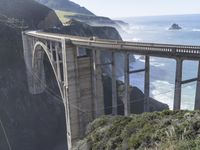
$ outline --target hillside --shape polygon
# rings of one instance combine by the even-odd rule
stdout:
[[[81,22],[85,23],[92,26],[109,26],[114,27],[120,32],[124,32],[122,29],[123,26],[127,26],[127,24],[122,22],[123,21],[115,21],[107,17],[99,16],[97,16],[91,12],[87,9],[79,5],[74,3],[69,0],[35,0],[46,6],[54,10],[60,19],[63,24],[65,25],[70,19],[74,19]]]
[[[117,117],[105,116],[97,119],[88,127],[88,131],[87,135],[83,140],[79,142],[74,150],[86,150],[90,149],[95,150],[105,149],[112,150],[156,150],[200,150],[200,111],[193,112],[185,111],[162,111],[164,112],[145,113],[141,115],[132,115],[128,117],[116,116]]]
[[[55,10],[56,13],[59,18],[64,25],[67,25],[67,22],[71,20],[71,19],[79,21],[83,23],[85,23],[92,26],[107,26],[114,27],[119,30],[117,31],[122,31],[121,26],[123,26],[125,25],[118,22],[116,22],[111,19],[107,17],[98,16],[92,15],[88,15],[76,13],[67,11],[63,11]]]
[[[95,15],[87,9],[69,0],[35,0],[46,6],[52,9],[57,10],[65,11],[70,12],[83,14],[88,15]]]
[[[56,15],[53,11],[45,6],[41,5],[33,0],[0,0],[0,14],[9,18],[14,18],[20,20],[18,21],[23,21],[31,28],[47,28],[53,26],[57,26],[61,25],[61,24]]]

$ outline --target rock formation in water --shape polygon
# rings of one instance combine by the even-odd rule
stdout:
[[[181,27],[177,24],[174,23],[174,25],[173,23],[169,29],[170,30],[181,30],[183,28]]]

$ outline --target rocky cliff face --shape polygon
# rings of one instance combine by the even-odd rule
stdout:
[[[65,24],[67,25],[59,29],[50,29],[44,30],[48,32],[53,32],[57,33],[73,35],[77,36],[90,37],[96,36],[97,38],[108,39],[118,40],[122,40],[121,36],[115,28],[106,26],[102,27],[98,26],[92,26],[87,24],[83,22],[72,19],[70,21]]]
[[[108,26],[113,27],[120,31],[122,31],[120,24],[117,23],[111,19],[107,17],[95,16],[90,16],[79,14],[71,16],[70,16],[67,18],[74,19],[81,22],[86,23],[92,26]]]

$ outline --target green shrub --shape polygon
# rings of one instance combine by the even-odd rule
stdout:
[[[113,117],[109,116],[104,116],[97,119],[92,123],[86,138],[88,143],[90,144],[93,150],[101,149],[110,150],[115,150],[128,149],[132,150],[136,149],[141,150],[152,150],[156,149],[163,150],[200,150],[200,111],[172,111],[166,110],[162,112],[144,113],[140,115],[132,115],[128,117],[117,116]]]

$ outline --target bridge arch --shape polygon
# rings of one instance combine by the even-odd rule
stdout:
[[[47,57],[50,64],[52,68],[58,85],[61,96],[63,99],[63,92],[61,84],[58,78],[58,76],[54,63],[52,54],[49,49],[43,42],[37,41],[34,46],[32,56],[32,67],[34,78],[36,78],[35,85],[35,93],[39,93],[38,94],[44,91],[46,87],[46,82],[44,68],[44,55],[46,54]]]

